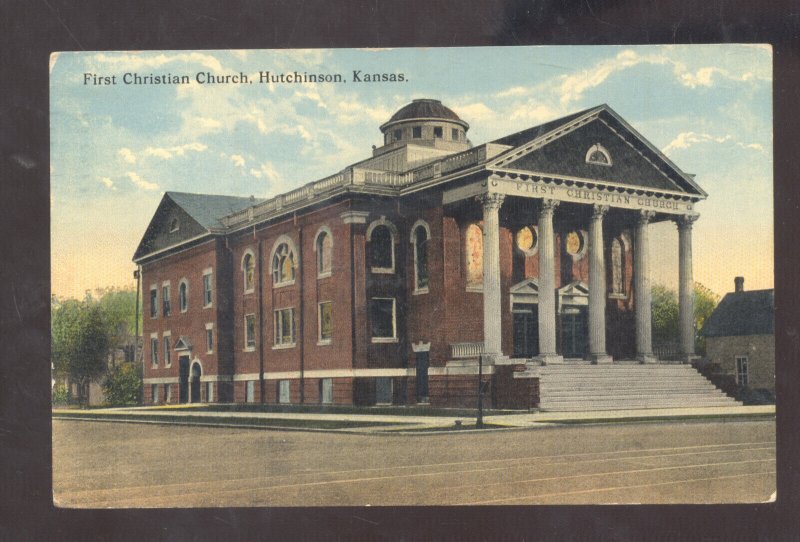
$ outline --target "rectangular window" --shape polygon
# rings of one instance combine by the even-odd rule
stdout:
[[[153,367],[157,367],[158,363],[158,341],[157,337],[151,337],[151,362]]]
[[[435,138],[442,138],[443,136],[443,131],[442,127],[434,127],[433,131],[434,137]]]
[[[331,404],[333,401],[332,378],[324,378],[320,380],[320,400],[322,404]]]
[[[255,393],[255,381],[246,381],[246,402],[253,403],[255,400],[254,391]]]
[[[171,313],[170,302],[170,289],[169,285],[162,286],[162,312],[164,317],[168,317]]]
[[[170,346],[171,336],[165,333],[163,338],[164,356],[164,362],[166,367],[171,367],[171,355]]]
[[[256,333],[255,314],[249,314],[245,316],[245,349],[251,350],[255,348],[256,342]]]
[[[412,128],[412,137],[416,139],[418,139],[422,137],[422,129],[420,126],[416,126]]]
[[[212,382],[207,382],[206,399],[206,401],[210,403],[215,401],[214,400],[214,383]]]
[[[166,384],[164,385],[165,391],[165,403],[171,403],[171,389],[172,389],[170,384]]]
[[[319,337],[319,343],[330,343],[332,338],[332,306],[331,302],[323,302],[318,305]]]
[[[295,341],[294,322],[294,308],[279,309],[274,312],[274,343],[276,346],[285,345],[294,345]]]
[[[158,385],[156,384],[152,384],[151,387],[151,393],[152,401],[153,405],[158,403]]]
[[[454,128],[452,130],[452,140],[454,141],[458,141],[459,139],[459,133],[458,129]]]
[[[396,129],[393,133],[395,142],[396,141],[399,141],[402,137],[402,132],[400,129]]]
[[[370,316],[373,342],[386,342],[396,340],[396,304],[394,298],[372,298],[370,305]]]
[[[736,356],[737,383],[743,387],[748,387],[748,356]]]
[[[290,380],[279,380],[278,383],[278,403],[290,403]]]
[[[211,328],[207,328],[206,331],[206,337],[207,353],[212,353],[213,351],[213,329]]]
[[[210,307],[212,304],[212,278],[213,276],[211,272],[208,272],[203,275],[203,291],[204,307]]]
[[[158,314],[158,292],[156,287],[152,287],[150,291],[150,318],[156,318]]]

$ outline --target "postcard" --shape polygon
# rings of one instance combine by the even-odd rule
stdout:
[[[718,45],[61,52],[50,57],[53,455],[53,503],[68,508],[740,503],[776,500],[775,377],[772,161],[772,51],[769,45]]]

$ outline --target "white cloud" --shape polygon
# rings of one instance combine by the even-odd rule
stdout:
[[[151,156],[161,158],[167,160],[177,156],[184,156],[187,151],[202,152],[207,149],[207,145],[197,142],[182,145],[167,147],[147,147],[141,152],[145,156]]]
[[[690,88],[695,88],[699,86],[708,87],[712,86],[714,73],[722,73],[723,71],[718,68],[708,67],[700,68],[694,74],[688,71],[681,73],[681,69],[676,65],[676,73],[681,84]]]
[[[102,177],[100,180],[106,187],[112,190],[117,190],[117,189],[114,185],[113,181],[108,177]]]
[[[663,152],[667,154],[676,149],[686,149],[695,144],[709,142],[722,143],[733,139],[730,135],[719,137],[715,137],[709,134],[703,133],[696,133],[691,131],[689,132],[682,132],[666,146],[664,147]]]
[[[457,111],[458,115],[463,119],[470,119],[470,122],[478,122],[494,118],[496,114],[493,110],[481,102],[476,102],[468,104],[462,106],[454,105],[453,109]]]
[[[94,56],[94,61],[120,71],[133,71],[160,68],[167,64],[174,63],[195,64],[212,71],[220,73],[224,71],[222,66],[218,59],[209,54],[193,52],[187,53],[166,54],[162,53],[155,55],[148,53],[99,53]]]
[[[122,148],[117,151],[117,153],[125,162],[132,163],[136,163],[136,157],[134,153],[130,149],[126,148]]]
[[[241,168],[245,167],[245,160],[243,156],[236,154],[238,155],[231,155],[230,158],[232,162],[233,160],[234,165]]]
[[[531,88],[522,86],[515,86],[507,89],[503,91],[497,92],[494,96],[499,98],[510,97],[523,96],[529,94],[532,90]]]
[[[132,183],[138,187],[144,190],[151,191],[158,189],[158,184],[150,182],[143,179],[135,172],[127,172],[126,174]]]
[[[281,176],[275,167],[270,161],[262,163],[258,169],[254,168],[249,169],[252,176],[260,179],[263,178],[267,180],[271,183],[276,183],[281,181]]]

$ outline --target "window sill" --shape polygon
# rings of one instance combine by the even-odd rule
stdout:
[[[372,267],[370,271],[374,274],[394,274],[395,272],[394,268],[380,268]]]
[[[290,280],[292,281],[288,281],[277,283],[273,283],[273,289],[281,288],[294,285],[296,282],[296,280]]]
[[[203,309],[205,309],[213,308],[213,302],[212,304],[205,305],[204,304]]]
[[[253,346],[251,347],[246,347],[242,350],[245,352],[253,352],[255,351],[255,347]]]
[[[623,300],[627,299],[627,295],[624,293],[611,293],[607,295],[609,299],[619,299]]]
[[[180,313],[184,314],[188,312],[188,308],[181,309]]]
[[[255,288],[250,288],[252,289],[247,289],[242,292],[245,294],[253,294],[255,290],[253,289]]]
[[[417,295],[428,294],[429,292],[429,290],[426,286],[425,288],[415,289],[412,293],[412,295]]]
[[[317,278],[320,279],[330,278],[332,274],[332,272],[330,271],[325,272],[319,273]]]
[[[209,355],[213,354],[214,353],[213,350],[207,350],[206,354]]]
[[[294,348],[296,347],[296,343],[289,343],[285,344],[277,344],[272,347],[273,350],[289,349]]]
[[[469,284],[466,288],[467,293],[468,292],[481,293],[483,292],[483,287],[482,285],[476,286],[469,286]]]
[[[371,342],[375,344],[382,344],[397,343],[398,339],[395,337],[373,337],[372,339],[371,337]]]
[[[332,340],[330,339],[322,339],[324,340],[320,340],[317,342],[317,346],[327,346],[332,344]]]

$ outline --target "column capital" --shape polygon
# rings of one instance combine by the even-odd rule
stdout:
[[[550,199],[551,198],[546,198],[541,200],[541,207],[540,212],[543,214],[548,213],[552,214],[555,209],[560,205],[560,200]]]
[[[646,225],[652,220],[655,215],[654,211],[641,210],[637,218],[638,225]]]
[[[608,212],[609,206],[605,205],[593,204],[592,207],[592,220],[602,220],[603,216]]]
[[[675,222],[679,230],[691,230],[694,222],[699,218],[699,215],[683,215],[675,218]]]
[[[506,196],[500,193],[487,192],[483,194],[476,196],[476,200],[482,204],[485,209],[490,210],[499,209],[501,206]]]

